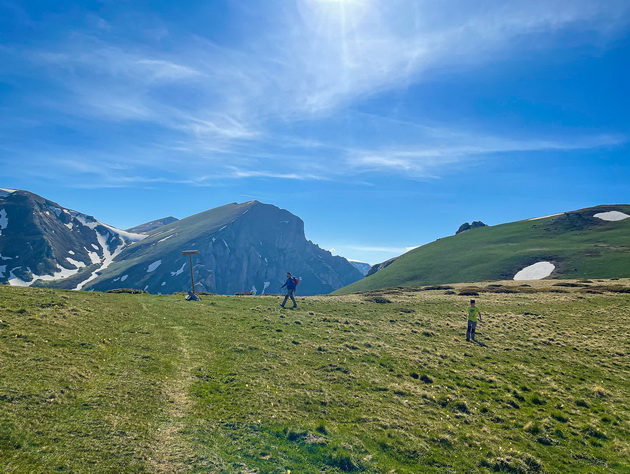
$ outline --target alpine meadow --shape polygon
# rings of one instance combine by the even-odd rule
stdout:
[[[475,288],[485,320],[478,330],[478,344],[462,342],[469,288],[456,285],[445,288],[419,287],[349,295],[300,298],[298,311],[278,310],[276,297],[211,296],[193,304],[178,296],[139,295],[2,287],[2,430],[0,461],[6,472],[455,472],[624,472],[630,469],[628,356],[630,280],[479,284]]]

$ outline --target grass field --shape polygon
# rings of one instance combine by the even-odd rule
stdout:
[[[387,267],[334,293],[341,294],[402,286],[434,285],[455,282],[471,282],[487,280],[509,280],[525,267],[541,261],[551,262],[555,267],[552,278],[559,279],[594,278],[621,278],[630,276],[630,219],[614,222],[608,222],[592,217],[595,213],[616,210],[630,214],[630,205],[601,206],[530,221],[521,221],[492,226],[476,228],[423,245],[404,254]]]
[[[299,310],[279,310],[279,298],[207,296],[200,302],[185,302],[181,296],[111,294],[0,286],[0,471],[5,472],[358,472],[630,472],[630,292],[630,280],[584,282],[537,282],[528,287],[515,282],[481,283],[472,288],[402,289],[341,296],[299,298]],[[459,293],[479,294],[476,298],[486,321],[478,327],[479,344],[464,342],[466,296]]]

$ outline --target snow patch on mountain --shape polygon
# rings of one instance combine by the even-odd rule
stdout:
[[[0,197],[5,197],[17,191],[18,190],[5,188],[0,188]]]
[[[77,212],[73,212],[72,214],[71,212],[72,217],[84,226],[85,226],[91,229],[95,229],[99,224],[98,221],[89,221],[85,218],[88,217],[84,215]]]
[[[101,222],[97,223],[105,227],[121,237],[131,242],[137,242],[144,239],[148,237],[147,235],[125,231],[109,225]]]
[[[160,243],[169,239],[172,237],[173,237],[177,234],[172,234],[168,236],[157,241],[159,242],[156,243]]]
[[[155,270],[160,266],[162,262],[161,260],[157,260],[148,266],[147,271],[147,273],[153,272]]]
[[[170,272],[171,276],[177,276],[183,273],[184,269],[186,265],[185,261],[179,270],[172,272]]]
[[[99,272],[106,269],[122,251],[126,245],[122,242],[112,253],[108,248],[107,241],[111,235],[108,233],[104,235],[97,231],[95,231],[98,243],[100,244],[103,250],[103,256],[101,266],[96,270],[85,280],[78,284],[75,290],[80,290],[89,282],[95,279],[99,276]],[[91,254],[90,257],[92,259]]]
[[[556,266],[549,262],[539,262],[532,265],[528,266],[517,272],[513,279],[516,280],[537,280],[542,279],[548,277],[552,273]]]
[[[49,281],[61,279],[69,277],[75,275],[79,270],[79,268],[72,269],[68,269],[61,267],[57,267],[57,271],[50,275],[39,275],[32,273],[33,277],[30,281],[22,280],[16,276],[12,271],[22,267],[18,267],[13,269],[10,273],[8,280],[9,285],[14,286],[31,286],[34,282],[38,280],[45,281]],[[27,270],[31,270],[27,266]]]
[[[66,257],[66,259],[69,263],[73,265],[77,268],[81,268],[86,266],[87,265],[83,262],[75,260],[69,257]]]
[[[619,211],[608,211],[610,212],[598,213],[593,215],[593,217],[606,221],[610,221],[612,222],[624,220],[630,217],[630,215],[624,213]]]
[[[544,216],[533,218],[528,219],[528,221],[531,221],[543,219],[547,218],[552,217],[558,216],[564,214],[562,213],[557,213],[555,214]]]
[[[14,274],[14,270],[17,270],[22,267],[17,267],[10,271],[10,272],[8,280],[9,285],[14,286],[30,286],[33,282],[35,280],[26,281],[19,278]],[[26,267],[28,271],[30,271],[30,267]]]
[[[8,224],[8,219],[7,214],[5,209],[1,209],[3,210],[0,210],[0,235],[2,235],[2,230],[7,228]]]
[[[101,258],[97,253],[90,250],[86,247],[83,248],[85,249],[88,254],[89,257],[92,264],[97,264],[101,263]]]

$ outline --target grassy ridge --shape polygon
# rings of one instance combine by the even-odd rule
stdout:
[[[615,209],[630,214],[630,205],[603,206],[533,221],[522,221],[468,230],[457,235],[444,238],[412,250],[381,271],[336,291],[340,294],[391,287],[511,279],[520,270],[527,266],[540,261],[552,261],[556,267],[552,278],[599,278],[628,277],[630,266],[630,219],[617,222],[606,222],[591,216],[596,213]]]
[[[57,471],[132,472],[179,471],[202,472],[389,472],[482,472],[490,469],[509,472],[625,472],[630,469],[629,420],[629,294],[590,289],[591,283],[572,289],[541,282],[534,288],[513,287],[528,293],[490,293],[481,285],[478,298],[486,323],[479,327],[480,345],[463,342],[465,297],[452,290],[383,292],[359,295],[304,298],[298,311],[279,311],[275,297],[207,297],[200,303],[185,302],[178,296],[124,295],[0,287],[0,463],[7,472]]]

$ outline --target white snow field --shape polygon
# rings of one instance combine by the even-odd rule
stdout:
[[[18,190],[5,188],[0,188],[0,197],[5,197],[10,194],[17,191]]]
[[[610,221],[614,222],[623,220],[630,217],[630,216],[622,212],[618,211],[608,211],[610,212],[598,213],[593,215],[593,217],[598,218],[605,221]]]
[[[186,265],[185,261],[179,270],[175,271],[172,271],[170,272],[171,276],[177,276],[183,273],[184,269]]]
[[[158,268],[161,264],[162,262],[161,260],[157,260],[148,266],[147,271],[147,273],[152,272]]]
[[[558,213],[556,214],[555,214],[544,216],[533,218],[527,219],[530,221],[544,219],[546,218],[558,216],[564,214],[562,213]]]
[[[537,280],[542,279],[548,276],[552,273],[556,266],[549,262],[538,262],[534,264],[529,266],[528,266],[517,272],[513,279],[516,280]]]

